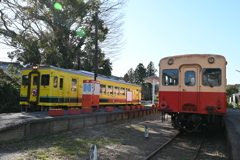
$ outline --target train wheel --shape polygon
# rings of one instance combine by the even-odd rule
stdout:
[[[171,125],[172,125],[174,129],[179,129],[179,126],[175,123],[177,123],[176,118],[175,116],[171,116]]]
[[[222,115],[221,117],[221,127],[224,128],[225,126],[224,119]]]

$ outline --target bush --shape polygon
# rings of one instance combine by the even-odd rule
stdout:
[[[0,113],[5,112],[19,112],[20,110],[19,102],[20,100],[19,93],[20,95],[19,88],[15,86],[15,85],[8,81],[6,81],[1,83],[0,84],[0,98],[1,96],[0,103]]]
[[[227,108],[233,108],[233,105],[229,103],[227,103]]]

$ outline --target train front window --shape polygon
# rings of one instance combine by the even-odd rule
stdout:
[[[27,86],[29,82],[29,76],[27,75],[23,75],[22,78],[22,86]]]
[[[205,86],[209,86],[211,87],[216,86],[220,86],[221,84],[221,78],[222,76],[221,69],[217,68],[206,68],[202,70],[202,84]]]
[[[42,75],[41,84],[43,86],[48,86],[49,84],[49,77],[51,76],[47,75]]]
[[[196,75],[195,71],[186,71],[185,74],[185,85],[188,86],[194,86],[196,82]]]
[[[39,85],[39,80],[38,76],[34,76],[33,79],[33,85]]]
[[[162,84],[166,86],[174,86],[178,85],[178,69],[164,69],[162,72]]]

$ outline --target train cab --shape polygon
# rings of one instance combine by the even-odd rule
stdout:
[[[218,55],[206,54],[194,54],[190,55],[183,55],[167,57],[160,60],[159,67],[159,75],[160,79],[159,90],[159,110],[166,113],[171,114],[173,123],[179,127],[186,128],[186,124],[194,124],[190,128],[195,128],[201,124],[206,121],[207,115],[220,116],[226,114],[226,63],[227,65],[226,59],[222,56]]]

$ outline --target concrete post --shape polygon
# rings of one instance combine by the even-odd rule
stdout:
[[[233,108],[235,109],[236,108],[235,99],[235,94],[233,94]]]
[[[92,144],[90,148],[90,160],[97,160],[97,149],[96,145],[94,145]]]
[[[153,79],[152,86],[152,104],[154,104],[154,100],[155,90],[156,81],[157,80]]]

